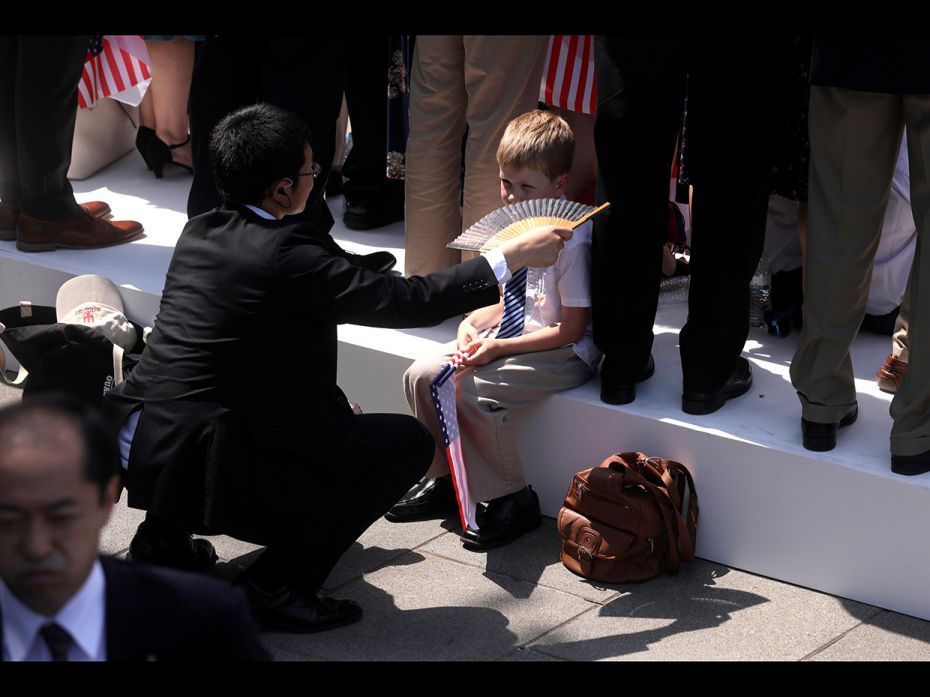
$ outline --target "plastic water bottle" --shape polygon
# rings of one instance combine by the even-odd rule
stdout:
[[[771,275],[769,269],[769,261],[764,255],[760,260],[750,284],[750,309],[749,320],[750,326],[759,327],[766,327],[765,314],[770,308],[770,295]]]
[[[660,306],[686,302],[688,297],[690,282],[690,276],[684,275],[682,276],[674,276],[662,279],[660,283],[660,290],[658,302]]]

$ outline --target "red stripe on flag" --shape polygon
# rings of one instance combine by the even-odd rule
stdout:
[[[464,530],[468,528],[468,523],[465,517],[464,510],[464,504],[462,496],[460,492],[460,485],[456,473],[456,469],[453,465],[450,470],[459,510],[462,529]],[[446,448],[446,455],[451,464],[461,459],[460,440],[461,435]]]
[[[110,43],[106,42],[104,48],[104,54],[110,69],[110,76],[113,84],[107,84],[108,90],[104,93],[107,95],[123,91],[127,87],[123,82],[120,73],[116,57]]]
[[[546,78],[545,102],[551,104],[553,97],[553,90],[556,79],[557,69],[558,71],[559,55],[561,50],[562,40],[562,36],[552,36],[551,39],[549,57],[549,69]]]
[[[578,37],[573,35],[568,37],[568,53],[565,64],[565,75],[563,81],[563,97],[560,101],[559,106],[563,108],[572,109],[572,105],[568,101],[574,77],[576,73],[576,67],[575,63],[577,51]]]
[[[582,37],[582,51],[578,91],[575,102],[576,106],[574,110],[581,113],[592,113],[590,105],[586,104],[584,99],[588,84],[591,52],[591,41],[592,37],[589,35]]]

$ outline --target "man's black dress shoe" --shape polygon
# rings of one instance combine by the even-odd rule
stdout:
[[[856,421],[858,414],[858,408],[855,404],[850,411],[837,423],[824,423],[808,421],[802,417],[801,421],[803,442],[804,449],[820,452],[832,450],[836,444],[836,436],[838,428],[847,426]]]
[[[451,474],[433,479],[423,478],[416,484],[385,514],[385,518],[392,522],[403,522],[432,517],[441,514],[453,515],[457,510],[457,504]]]
[[[218,558],[215,548],[209,541],[201,538],[193,539],[189,534],[169,535],[160,532],[146,521],[142,521],[132,540],[126,558],[133,561],[138,561],[192,571],[208,571],[214,566]]]
[[[541,525],[541,517],[538,497],[531,487],[526,487],[517,492],[490,501],[484,513],[479,515],[479,530],[467,529],[461,535],[465,549],[479,551],[504,545],[533,530]]]
[[[897,474],[910,476],[922,474],[930,471],[930,450],[917,455],[905,456],[891,454],[891,471]]]
[[[302,633],[310,633],[322,631],[353,623],[361,619],[363,612],[361,606],[353,600],[322,597],[318,595],[304,596],[285,586],[276,591],[270,592],[263,591],[250,582],[241,580],[236,582],[244,591],[250,604],[253,616],[258,624],[264,629]]]
[[[611,363],[606,357],[602,367],[601,378],[601,401],[610,404],[618,405],[629,404],[635,400],[636,392],[636,384],[645,381],[655,373],[655,363],[651,353],[647,365],[640,375],[631,383],[614,378]]]
[[[701,415],[713,413],[723,406],[726,401],[744,394],[752,387],[752,372],[748,360],[742,357],[738,357],[733,370],[724,387],[714,393],[704,393],[685,391],[682,396],[682,410],[686,413],[694,415]]]

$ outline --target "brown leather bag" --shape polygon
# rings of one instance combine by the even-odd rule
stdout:
[[[562,539],[561,560],[570,571],[587,578],[612,583],[639,582],[653,578],[665,572],[677,573],[682,560],[691,560],[694,555],[698,514],[698,500],[692,476],[685,466],[678,462],[648,457],[640,452],[627,452],[609,456],[598,467],[575,473],[558,518],[558,528]],[[689,493],[686,522],[682,509],[686,483]]]

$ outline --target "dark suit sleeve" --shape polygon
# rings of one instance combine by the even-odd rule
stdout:
[[[496,303],[499,299],[498,283],[488,263],[482,256],[436,273],[408,278],[368,271],[330,253],[312,236],[293,233],[283,241],[279,250],[276,275],[283,285],[284,294],[296,313],[332,323],[350,323],[371,326],[401,328],[434,324],[454,315]]]

